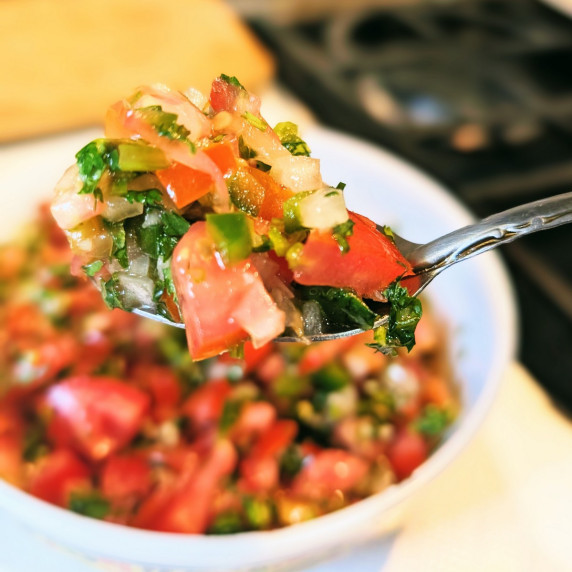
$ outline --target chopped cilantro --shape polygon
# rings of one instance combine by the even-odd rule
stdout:
[[[435,437],[441,434],[451,422],[451,416],[449,412],[432,404],[428,404],[424,409],[421,416],[415,421],[414,426],[416,430],[425,435],[431,437]]]
[[[244,90],[245,90],[244,86],[241,83],[235,76],[231,76],[224,74],[220,74],[220,79],[221,79],[227,83],[236,87],[238,87]]]
[[[111,507],[109,501],[97,493],[95,492],[83,493],[76,492],[71,494],[69,504],[70,510],[79,514],[93,518],[102,519],[109,514]]]
[[[276,125],[274,129],[284,147],[293,155],[310,156],[311,151],[308,145],[299,137],[297,125],[291,122],[281,122]]]
[[[224,405],[221,417],[219,423],[219,428],[221,432],[227,432],[237,420],[240,414],[242,402],[237,400],[227,400]]]
[[[347,238],[353,234],[354,222],[349,219],[341,224],[335,226],[332,230],[332,234],[339,246],[340,250],[343,254],[347,253],[350,249],[350,247]]]
[[[108,281],[102,282],[101,287],[102,295],[105,303],[110,309],[117,308],[125,310],[122,298],[123,296],[123,291],[116,277],[112,276]]]
[[[87,276],[92,277],[100,271],[104,264],[102,260],[97,260],[89,264],[82,266],[82,268],[84,272]]]
[[[271,165],[269,165],[261,161],[256,161],[256,168],[264,172],[267,172],[271,170]]]
[[[84,146],[76,155],[76,160],[78,167],[80,179],[84,183],[78,194],[94,194],[96,200],[103,200],[102,193],[99,184],[104,172],[108,169],[112,172],[118,171],[118,163],[119,155],[117,150],[115,144],[104,139],[97,139]]]
[[[318,370],[311,375],[311,379],[314,387],[327,393],[340,390],[351,382],[351,377],[347,370],[340,365],[334,362],[331,362]]]
[[[253,149],[246,145],[242,136],[239,136],[238,143],[239,149],[239,153],[241,158],[247,160],[255,158],[257,154]]]
[[[231,511],[227,511],[217,515],[209,528],[207,532],[211,534],[230,534],[242,531],[244,528],[240,514],[237,512]]]
[[[180,237],[188,231],[190,227],[190,223],[185,219],[181,216],[174,212],[170,211],[164,211],[161,217],[165,233],[170,236]]]
[[[296,445],[290,445],[281,456],[279,461],[280,473],[281,477],[288,480],[291,479],[301,470],[303,462],[303,458],[298,446]]]
[[[336,189],[344,191],[343,190],[345,189],[346,185],[347,184],[343,182],[339,182],[337,186],[336,185]]]
[[[39,457],[43,456],[49,452],[49,446],[46,437],[46,430],[38,423],[30,426],[25,435],[24,439],[22,455],[25,461],[32,462],[36,461]]]
[[[191,132],[185,127],[177,123],[178,116],[174,113],[164,111],[160,105],[153,105],[141,108],[135,110],[135,114],[153,127],[158,135],[177,141],[189,142],[188,138]]]
[[[420,301],[415,297],[410,297],[406,288],[401,286],[399,281],[395,281],[391,286],[384,291],[384,295],[387,299],[390,306],[389,320],[387,326],[376,329],[374,336],[374,343],[368,345],[386,353],[388,349],[404,346],[410,351],[415,344],[415,329],[422,315],[422,306]]]
[[[313,300],[318,302],[326,318],[328,326],[357,327],[366,330],[371,329],[375,322],[377,316],[351,289],[329,287],[325,286],[298,286],[296,289],[303,301]]]
[[[264,132],[268,125],[265,120],[259,117],[248,111],[247,111],[242,114],[242,117],[245,119],[253,126],[257,129]]]
[[[126,244],[126,235],[123,221],[114,223],[104,220],[104,225],[111,235],[113,240],[113,244],[111,256],[115,258],[123,268],[127,268],[128,262]]]
[[[160,190],[156,189],[150,189],[145,191],[129,191],[125,194],[125,198],[131,203],[137,202],[148,205],[154,205],[162,203],[162,194]]]

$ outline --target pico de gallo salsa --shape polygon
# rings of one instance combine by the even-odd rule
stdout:
[[[372,333],[320,344],[267,344],[257,348],[247,341],[241,360],[228,354],[198,362],[191,360],[183,331],[115,309],[109,310],[87,278],[70,274],[71,254],[65,237],[44,208],[24,241],[0,247],[0,477],[42,500],[92,518],[157,531],[218,534],[271,529],[311,519],[356,502],[408,477],[436,449],[458,410],[458,399],[446,367],[442,332],[428,312],[421,318],[415,350],[390,358],[363,343],[372,340]]]
[[[189,350],[194,360],[209,358],[249,340],[257,349],[283,333],[300,337],[348,328],[372,329],[377,320],[374,303],[399,301],[399,307],[407,319],[398,327],[382,328],[376,338],[377,346],[414,345],[414,329],[421,314],[421,306],[398,282],[411,273],[411,266],[395,246],[390,230],[381,233],[367,217],[346,210],[343,182],[332,188],[323,182],[318,159],[311,157],[309,148],[292,122],[281,122],[272,129],[260,113],[260,99],[247,91],[236,78],[222,75],[214,80],[209,98],[192,89],[182,94],[160,85],[144,87],[110,107],[105,118],[105,137],[92,141],[76,154],[76,163],[67,170],[56,187],[50,211],[66,235],[76,258],[75,268],[95,280],[109,308],[146,309],[185,325]]]

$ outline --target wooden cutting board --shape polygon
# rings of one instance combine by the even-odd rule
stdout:
[[[273,59],[230,8],[221,0],[1,0],[0,5],[0,142],[51,133],[100,123],[108,106],[119,98],[129,95],[138,85],[161,82],[178,89],[194,86],[207,93],[212,79],[221,73],[237,76],[248,89],[258,90],[273,76]]]

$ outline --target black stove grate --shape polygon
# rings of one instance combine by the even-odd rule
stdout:
[[[423,3],[349,11],[335,10],[312,20],[280,24],[270,20],[252,19],[252,26],[277,55],[281,78],[325,123],[375,141],[409,159],[444,182],[480,217],[520,203],[572,190],[572,21],[535,0],[461,0],[447,3]],[[563,404],[572,408],[572,226],[526,238],[502,250],[515,280],[522,312],[521,358],[539,380]]]

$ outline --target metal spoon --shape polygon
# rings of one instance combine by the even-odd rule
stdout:
[[[401,284],[409,289],[410,295],[417,295],[440,273],[455,264],[531,233],[552,228],[572,222],[572,193],[566,193],[519,206],[488,217],[476,223],[461,228],[425,244],[414,243],[394,234],[395,242],[401,252],[411,263],[414,275],[402,280]],[[337,332],[305,336],[304,340],[314,342],[351,336],[364,332],[360,329],[351,329]],[[171,321],[147,309],[133,309],[135,314],[184,329],[184,324]],[[283,335],[275,341],[288,342],[301,342],[300,337]],[[387,323],[388,315],[381,315],[373,327],[377,327]]]

